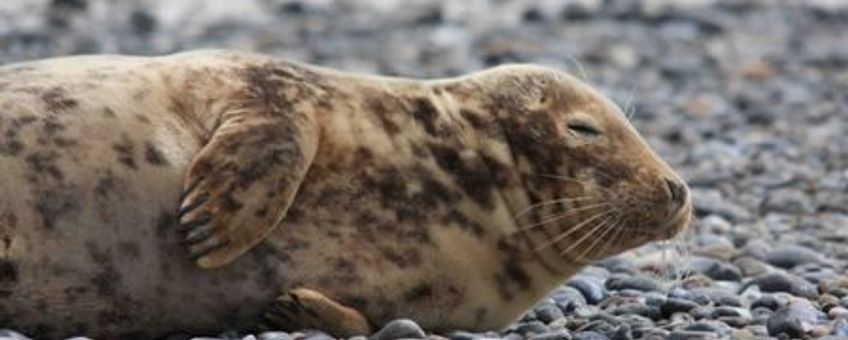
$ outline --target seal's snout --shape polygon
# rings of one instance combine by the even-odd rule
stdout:
[[[682,208],[686,202],[688,195],[688,191],[685,185],[676,180],[667,178],[665,181],[668,191],[671,203],[673,207],[675,212]]]

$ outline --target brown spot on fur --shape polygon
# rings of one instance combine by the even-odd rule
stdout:
[[[137,169],[134,152],[135,147],[133,143],[126,134],[124,135],[120,141],[112,145],[113,150],[116,152],[118,161],[127,167],[134,170]]]
[[[105,107],[102,112],[104,116],[109,118],[113,118],[117,117],[116,113],[110,108],[109,107]]]
[[[489,173],[479,157],[461,157],[457,148],[434,143],[430,145],[430,150],[439,166],[451,175],[456,183],[460,186],[467,195],[484,208],[491,209],[494,207],[494,190],[495,186]]]
[[[444,219],[445,223],[452,223],[457,225],[462,229],[472,233],[477,237],[482,237],[485,233],[485,229],[476,221],[471,220],[467,216],[457,209],[453,208],[445,215]]]
[[[434,290],[430,284],[425,282],[426,283],[420,283],[415,286],[411,289],[404,293],[404,299],[409,302],[418,301],[429,298],[433,296]]]
[[[77,99],[68,98],[65,90],[60,87],[54,87],[49,89],[41,95],[41,98],[49,112],[64,112],[75,108],[79,105]]]
[[[141,252],[140,246],[137,242],[133,241],[118,241],[117,245],[120,252],[132,258],[138,258]]]
[[[169,163],[165,157],[158,148],[150,142],[145,142],[145,158],[148,163],[157,166],[163,166]]]
[[[95,288],[98,295],[102,297],[114,297],[117,291],[116,286],[120,285],[121,276],[115,267],[109,251],[102,251],[97,248],[96,244],[90,242],[85,245],[87,249],[90,257],[97,265],[98,271],[92,277],[90,281]]]
[[[374,96],[366,98],[366,104],[368,109],[376,116],[384,130],[391,136],[394,136],[401,132],[401,127],[392,119],[405,110],[397,98],[392,96],[385,95],[383,96]]]
[[[56,223],[61,217],[79,209],[79,199],[76,191],[68,187],[60,186],[37,191],[34,195],[35,199],[33,206],[37,213],[41,216],[44,227],[48,229],[53,229]]]
[[[13,293],[14,287],[17,283],[19,274],[18,273],[18,269],[16,265],[8,260],[4,259],[0,259],[0,298],[4,298],[9,296]]]
[[[36,174],[43,175],[47,175],[57,180],[62,180],[64,176],[63,175],[56,163],[59,157],[57,152],[50,150],[46,150],[42,151],[36,151],[26,157],[26,161],[32,171]]]
[[[413,107],[411,113],[412,117],[422,125],[427,133],[432,136],[436,136],[438,133],[436,126],[436,121],[438,117],[438,111],[429,99],[425,98],[415,98],[412,102]]]
[[[177,222],[175,213],[165,211],[161,211],[156,221],[156,236],[161,239],[167,238],[175,229]]]

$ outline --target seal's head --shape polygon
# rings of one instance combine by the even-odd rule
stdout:
[[[558,256],[576,263],[585,263],[635,247],[648,242],[671,238],[687,227],[692,209],[687,185],[665,162],[656,155],[632,126],[617,105],[578,79],[553,69],[531,66],[510,66],[497,69],[491,74],[499,80],[485,83],[497,86],[486,91],[495,94],[490,104],[501,124],[518,171],[519,182],[526,197],[524,207],[512,207],[521,233],[526,235],[535,251],[555,251]]]

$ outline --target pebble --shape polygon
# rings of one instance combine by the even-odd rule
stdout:
[[[567,282],[567,285],[576,289],[582,294],[586,302],[593,305],[602,301],[606,296],[604,289],[604,286],[599,280],[582,276],[578,276],[571,279]]]
[[[377,332],[371,336],[371,340],[389,340],[402,338],[415,339],[422,339],[426,337],[425,333],[417,323],[408,319],[398,319],[390,322]]]
[[[544,333],[536,334],[528,338],[531,340],[571,340],[573,335],[567,330],[557,330],[559,331],[553,331]]]
[[[750,283],[759,286],[760,290],[764,292],[786,292],[800,297],[809,298],[814,298],[818,296],[818,291],[816,286],[801,278],[790,274],[776,272],[774,273],[768,274],[755,278]]]
[[[767,253],[765,257],[766,262],[774,266],[787,269],[790,269],[799,265],[810,263],[819,263],[822,261],[821,254],[807,247],[795,245],[789,245],[783,247],[777,248]]]
[[[773,336],[777,336],[784,333],[789,336],[795,338],[799,338],[803,336],[815,326],[817,322],[817,310],[809,303],[803,300],[799,300],[790,303],[776,311],[767,321],[767,327],[769,335]]]
[[[643,276],[628,276],[624,277],[620,276],[612,276],[605,283],[606,288],[612,290],[622,290],[629,289],[641,291],[657,291],[661,288],[658,282],[651,278]]]

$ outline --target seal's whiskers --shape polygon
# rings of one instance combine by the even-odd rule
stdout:
[[[602,227],[606,225],[608,221],[615,217],[615,215],[609,214],[607,218],[606,218],[600,223],[595,225],[590,231],[586,233],[580,238],[575,242],[565,249],[560,252],[560,255],[564,256],[569,252],[584,242],[598,230]]]
[[[567,198],[569,197],[556,199],[540,202],[529,206],[516,213],[515,216],[516,219],[528,213],[533,209],[549,205],[557,204],[562,203],[570,203],[582,201],[595,198],[591,196],[577,196],[579,197]]]
[[[591,216],[580,222],[576,225],[570,229],[539,245],[534,248],[533,251],[537,252],[557,243],[562,240],[576,231],[581,229],[588,225],[592,221],[602,217],[609,216],[610,210],[606,210]]]
[[[570,216],[574,213],[582,211],[587,210],[603,207],[610,205],[610,204],[605,202],[571,209],[569,211],[549,217],[542,221],[527,225],[519,227],[519,231],[527,231],[562,219]]]
[[[606,224],[606,225],[599,233],[598,237],[582,252],[575,258],[579,261],[582,261],[587,258],[591,256],[593,251],[597,248],[600,241],[605,239],[606,235],[611,231],[617,227],[618,221],[620,221],[620,215],[616,214],[613,218],[609,220],[611,222]]]

